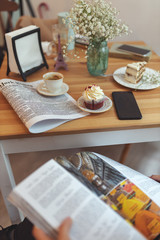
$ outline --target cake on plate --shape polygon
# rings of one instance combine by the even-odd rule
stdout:
[[[86,107],[87,108],[92,110],[96,110],[102,107],[104,103],[105,96],[103,90],[100,88],[101,87],[94,84],[91,85],[87,86],[84,91],[83,93],[84,103]]]
[[[129,64],[127,64],[125,75],[125,80],[128,82],[135,84],[139,82],[142,78],[143,75],[145,71],[145,65],[148,64],[144,61],[142,62],[136,62]]]

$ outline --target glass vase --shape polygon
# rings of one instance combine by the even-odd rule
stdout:
[[[87,51],[87,67],[90,74],[94,76],[100,76],[104,75],[108,67],[108,58],[109,50],[107,45],[107,41],[91,41],[89,45]]]

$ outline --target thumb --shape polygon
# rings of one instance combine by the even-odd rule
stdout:
[[[67,217],[61,224],[59,228],[58,240],[70,240],[69,233],[69,232],[71,228],[72,223],[72,219],[69,217]]]
[[[54,240],[52,239],[47,235],[40,229],[35,226],[34,225],[32,232],[33,235],[36,240]]]
[[[156,181],[160,183],[160,175],[153,175],[149,177]]]

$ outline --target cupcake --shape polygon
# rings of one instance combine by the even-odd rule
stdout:
[[[83,93],[84,103],[86,107],[87,108],[92,110],[96,110],[102,107],[104,103],[104,98],[105,96],[102,89],[98,86],[94,84],[92,85],[90,85],[84,89],[86,90]]]

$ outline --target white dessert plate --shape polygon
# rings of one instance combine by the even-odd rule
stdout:
[[[44,82],[41,82],[37,87],[37,91],[41,94],[47,96],[57,96],[65,94],[69,89],[69,86],[65,83],[63,83],[61,89],[57,91],[53,92],[50,92],[46,87],[46,86]]]
[[[125,71],[126,71],[126,67],[123,67],[118,69],[113,73],[113,77],[115,81],[121,85],[132,89],[143,90],[147,90],[154,89],[160,86],[160,83],[156,83],[146,82],[145,81],[143,77],[142,78],[137,84],[133,84],[128,82],[124,79]],[[144,75],[145,74],[151,74],[149,75],[155,74],[158,72],[154,70],[149,68],[146,68]]]
[[[82,110],[86,112],[93,113],[101,113],[107,111],[112,107],[112,103],[111,99],[106,96],[105,95],[104,103],[102,107],[96,110],[92,110],[87,108],[86,107],[84,103],[84,99],[82,95],[77,101],[77,106]]]

